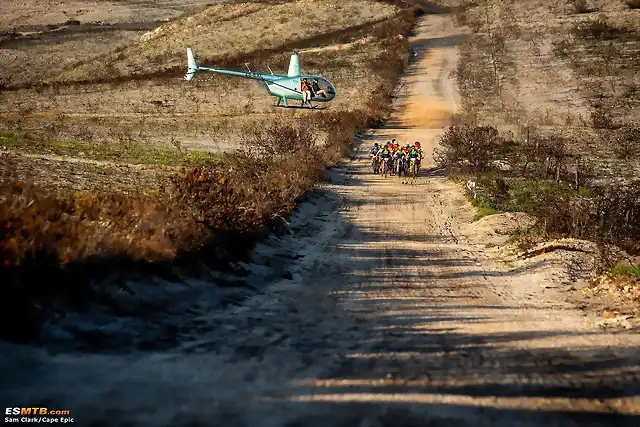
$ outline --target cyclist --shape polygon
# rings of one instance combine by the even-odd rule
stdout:
[[[409,141],[406,141],[404,145],[401,148],[403,152],[404,156],[404,165],[403,163],[404,169],[403,171],[406,177],[409,173],[409,165],[410,167],[409,161],[408,154],[410,151],[411,145],[410,147]]]
[[[405,154],[403,148],[398,145],[396,145],[396,147],[393,153],[393,157],[395,165],[393,172],[397,174],[400,177],[402,173],[404,168]]]
[[[420,145],[420,142],[416,141],[415,142],[414,144],[419,154],[419,157],[416,164],[417,171],[419,172],[419,170],[421,166],[421,162],[424,158],[424,153]]]
[[[375,143],[373,147],[371,147],[368,153],[368,154],[371,159],[371,165],[373,169],[374,174],[377,174],[379,169],[378,154],[381,148],[380,147],[378,143]]]
[[[390,166],[390,161],[392,157],[392,153],[390,149],[388,144],[379,151],[379,158],[381,162],[385,162],[386,164],[386,170],[385,168],[386,172]]]
[[[416,176],[420,159],[420,153],[415,145],[414,145],[410,150],[407,156],[410,163],[414,163],[414,167],[416,168]]]

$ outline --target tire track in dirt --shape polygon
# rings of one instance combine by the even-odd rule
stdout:
[[[8,391],[0,392],[3,403],[10,390],[12,402],[43,402],[68,409],[86,425],[194,425],[315,427],[380,426],[636,426],[640,415],[640,338],[631,332],[607,333],[589,330],[580,315],[568,304],[546,295],[543,288],[552,278],[547,265],[534,265],[528,269],[508,269],[488,258],[469,223],[473,213],[460,188],[438,175],[430,156],[422,177],[404,184],[396,177],[383,178],[369,173],[366,151],[373,142],[391,139],[420,140],[429,152],[456,109],[453,83],[441,67],[455,67],[456,52],[450,41],[459,37],[447,16],[431,14],[422,20],[414,43],[421,49],[420,59],[407,73],[398,107],[386,128],[376,130],[359,143],[352,160],[328,173],[330,182],[322,190],[342,201],[296,267],[292,279],[274,283],[264,294],[248,299],[242,306],[222,312],[194,305],[182,328],[187,336],[197,323],[192,339],[174,351],[113,356],[84,354],[49,355],[40,350],[3,346],[2,376]]]

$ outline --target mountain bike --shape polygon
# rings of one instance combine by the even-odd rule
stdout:
[[[386,178],[388,176],[389,170],[389,159],[382,158],[381,170],[381,174]]]
[[[410,162],[410,175],[414,178],[416,178],[418,175],[417,171],[418,171],[417,167],[417,163],[418,163],[417,159],[411,159]]]
[[[372,161],[371,166],[374,174],[378,174],[380,171],[380,163],[377,156],[372,157]]]
[[[405,166],[404,164],[405,162],[403,158],[399,157],[397,160],[396,169],[396,173],[398,177],[401,177],[405,170]]]

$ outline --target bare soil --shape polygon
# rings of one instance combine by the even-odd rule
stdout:
[[[290,247],[289,275],[238,306],[227,310],[214,310],[215,285],[194,283],[170,297],[176,309],[154,321],[172,323],[176,346],[170,351],[134,351],[122,348],[118,354],[94,354],[57,347],[56,352],[2,344],[2,400],[70,409],[76,421],[89,425],[116,425],[335,426],[636,426],[640,415],[639,336],[633,331],[607,332],[588,325],[580,311],[561,292],[562,281],[571,280],[565,264],[547,253],[541,258],[507,262],[485,244],[522,218],[515,216],[470,223],[474,212],[461,189],[439,174],[429,157],[418,180],[371,175],[366,153],[370,144],[392,138],[420,140],[429,152],[436,144],[436,138],[456,110],[455,87],[448,73],[456,64],[455,40],[460,36],[447,15],[429,15],[421,22],[415,39],[420,58],[404,79],[399,103],[387,127],[373,131],[357,145],[352,158],[330,172],[319,196],[300,207],[298,220],[316,224],[304,239],[294,217],[290,236],[282,242]],[[272,253],[262,246],[250,267],[256,275]],[[101,331],[124,334],[132,331],[125,316],[118,324]],[[74,325],[94,325],[90,314],[67,320]],[[439,113],[428,120],[421,119],[425,105]],[[154,283],[127,287],[150,293]],[[137,328],[141,335],[158,332],[150,326]],[[163,285],[156,290],[167,298],[169,286]]]

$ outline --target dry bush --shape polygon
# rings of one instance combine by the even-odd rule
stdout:
[[[570,58],[574,53],[575,45],[570,40],[564,39],[553,42],[552,52],[559,58],[564,59]]]
[[[617,244],[628,250],[638,246],[640,239],[640,180],[636,180],[625,184],[611,184],[598,190],[598,197],[596,200],[596,207],[593,212],[598,221],[598,232],[601,237],[609,241]]]
[[[391,110],[391,103],[394,89],[397,84],[399,77],[409,63],[410,53],[409,45],[406,35],[424,10],[419,6],[413,6],[405,9],[394,18],[377,27],[374,33],[375,37],[383,41],[382,46],[384,54],[379,57],[370,59],[367,63],[367,67],[371,74],[378,77],[379,83],[374,87],[367,91],[365,104],[368,114],[373,121],[372,126],[377,126],[386,118]]]
[[[489,126],[450,126],[440,138],[440,145],[435,151],[435,158],[439,166],[448,168],[453,170],[476,173],[489,170],[493,161],[498,159],[501,152],[502,154],[503,141],[500,137],[496,128]]]
[[[241,143],[246,147],[245,150],[265,156],[270,157],[277,155],[287,155],[303,149],[308,149],[316,145],[316,134],[312,128],[303,124],[302,126],[294,126],[290,124],[283,124],[275,122],[271,122],[264,126],[248,125],[243,127],[241,131]]]
[[[626,28],[612,26],[606,18],[607,17],[599,17],[598,19],[582,22],[578,22],[570,29],[570,33],[575,37],[587,40],[591,39],[600,40],[610,40],[618,38],[623,35],[629,33]]]
[[[626,0],[625,3],[630,9],[640,9],[640,0]]]
[[[616,129],[619,127],[615,122],[613,117],[610,112],[605,109],[601,108],[597,108],[590,113],[592,126],[596,129],[607,130]]]
[[[612,185],[590,191],[578,191],[568,183],[543,180],[497,179],[492,175],[486,174],[476,179],[479,190],[479,199],[476,203],[484,206],[488,206],[494,211],[520,211],[536,216],[538,231],[549,237],[571,237],[615,244],[633,252],[640,240],[640,181],[632,182],[626,185]]]
[[[463,99],[474,99],[483,98],[492,93],[495,87],[494,77],[491,65],[487,57],[483,54],[471,40],[461,44],[459,48],[461,59],[457,64],[456,69],[453,73],[457,81],[460,92],[464,95]]]
[[[636,102],[640,102],[640,85],[630,82],[632,83],[626,83],[624,86],[623,92],[621,97],[623,98],[626,105],[629,106]]]
[[[515,59],[508,46],[509,28],[498,28],[489,33],[480,33],[472,35],[468,40],[460,45],[459,49],[461,58],[453,74],[456,79],[464,103],[473,110],[487,108],[492,102],[498,104],[501,109],[505,109],[505,90],[517,81],[517,73]]]
[[[617,156],[622,159],[633,159],[640,156],[640,128],[629,125],[625,125],[611,133],[607,139],[607,141]]]
[[[4,179],[0,189],[0,278],[0,336],[10,339],[21,340],[27,339],[35,333],[44,313],[42,309],[62,300],[79,308],[93,297],[93,289],[86,283],[95,276],[117,273],[132,263],[149,263],[172,259],[176,253],[172,235],[186,239],[189,232],[200,235],[197,229],[184,218],[179,210],[169,208],[157,199],[141,196],[130,198],[120,194],[77,194],[69,198],[60,198],[16,180],[10,181]]]
[[[593,9],[589,8],[587,0],[568,0],[568,4],[571,8],[571,12],[575,14],[580,14],[593,12]]]

